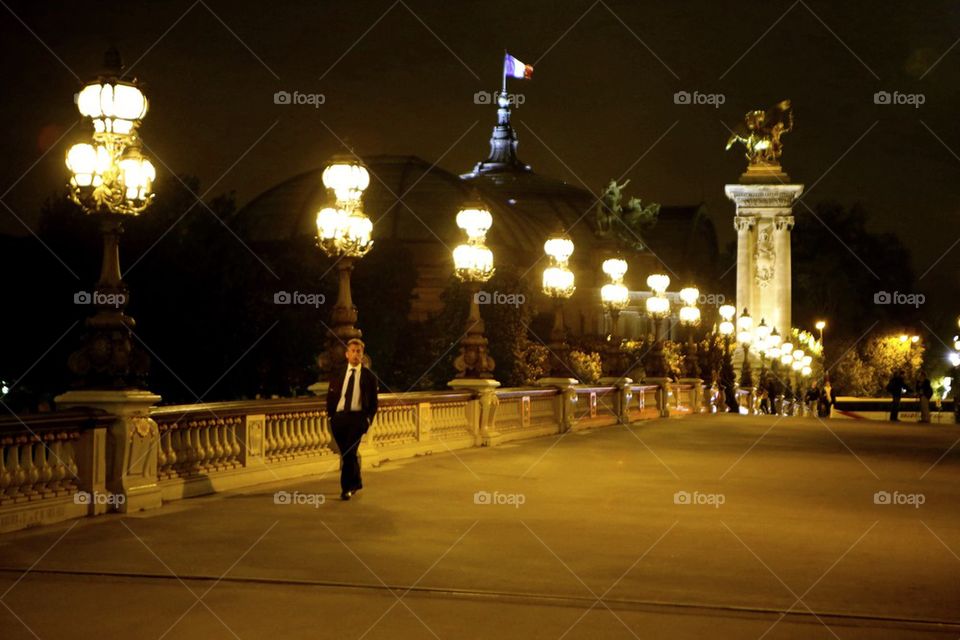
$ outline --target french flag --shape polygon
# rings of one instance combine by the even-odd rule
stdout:
[[[504,67],[504,76],[519,79],[531,79],[534,69],[532,65],[525,64],[518,59],[508,54],[505,54]]]

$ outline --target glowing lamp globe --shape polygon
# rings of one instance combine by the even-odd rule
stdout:
[[[724,320],[731,323],[736,313],[736,308],[732,305],[728,305],[726,304],[719,307],[718,311],[721,317]]]
[[[719,331],[721,335],[728,336],[733,335],[735,328],[734,323],[728,320],[723,320],[719,325]]]
[[[693,306],[682,306],[679,311],[679,319],[682,324],[689,325],[694,325],[699,323],[701,315],[699,307]]]
[[[76,100],[78,109],[81,114],[92,119],[96,133],[112,133],[124,135],[131,134],[135,128],[146,115],[148,107],[146,97],[135,84],[115,80],[111,82],[95,81],[87,84],[79,93]]]
[[[618,258],[612,258],[605,260],[602,264],[602,271],[606,274],[616,283],[621,282],[628,269],[628,266],[625,260]]]
[[[478,240],[483,239],[485,235],[492,225],[492,215],[487,209],[478,203],[465,206],[458,213],[456,219],[457,226],[464,231],[471,240]]]
[[[334,158],[324,170],[322,176],[322,180],[325,187],[334,191],[338,202],[359,201],[363,191],[369,186],[369,173],[363,163],[358,159],[351,157],[339,156]]]
[[[699,300],[700,294],[699,290],[695,287],[684,287],[679,293],[681,300],[688,306],[695,306],[698,300]]]
[[[652,296],[646,299],[645,306],[647,311],[651,316],[658,317],[666,316],[669,312],[669,301],[666,297],[656,296]]]
[[[611,307],[619,308],[623,308],[627,306],[629,302],[629,291],[625,285],[617,283],[608,283],[601,288],[601,299],[604,304]]]
[[[156,177],[156,171],[150,160],[144,157],[137,150],[131,150],[119,161],[119,168],[121,179],[125,193],[125,198],[135,204],[142,204],[152,198],[152,184]]]
[[[662,274],[653,274],[647,277],[646,284],[655,294],[659,295],[665,292],[669,286],[670,282],[669,276]]]
[[[745,307],[743,312],[740,316],[737,321],[737,325],[739,330],[748,332],[752,329],[753,325],[753,320]]]
[[[755,327],[754,331],[758,342],[766,344],[766,339],[770,336],[771,332],[771,328],[765,323],[765,319],[761,319],[760,324]]]
[[[773,347],[780,346],[782,338],[776,328],[774,328],[767,338],[768,343]]]
[[[559,264],[565,264],[574,251],[574,245],[571,239],[564,234],[560,234],[552,237],[547,240],[544,245],[544,250],[546,254],[552,258]]]
[[[454,249],[453,254],[454,263],[457,274],[462,280],[485,281],[491,277],[494,271],[492,251],[487,247],[474,244],[461,244]]]
[[[542,283],[544,292],[548,295],[558,298],[567,298],[571,296],[575,290],[574,277],[573,272],[566,268],[553,266],[545,269],[543,273]]]

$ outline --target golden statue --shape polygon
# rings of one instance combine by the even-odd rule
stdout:
[[[779,168],[779,160],[782,150],[781,135],[791,131],[793,127],[793,114],[790,100],[782,100],[767,111],[754,110],[747,113],[743,122],[734,129],[726,145],[727,151],[738,141],[746,147],[746,157],[749,163],[748,170],[756,168]]]

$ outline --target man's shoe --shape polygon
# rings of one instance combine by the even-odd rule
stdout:
[[[346,491],[341,493],[341,500],[348,501],[351,499],[353,492],[351,491]]]

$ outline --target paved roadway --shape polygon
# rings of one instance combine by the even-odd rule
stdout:
[[[700,416],[652,422],[392,462],[365,472],[365,488],[352,502],[339,501],[336,477],[313,477],[254,490],[183,501],[155,512],[98,518],[0,536],[0,638],[246,639],[349,638],[536,639],[661,638],[960,638],[960,444],[960,427],[739,416]],[[325,495],[324,504],[274,504],[276,490]]]

